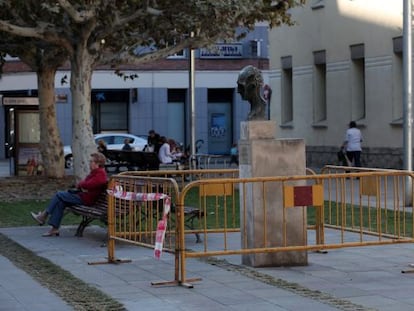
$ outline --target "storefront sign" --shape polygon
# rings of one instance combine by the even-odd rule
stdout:
[[[221,43],[210,46],[209,48],[201,48],[200,51],[200,58],[209,59],[216,58],[242,58],[243,54],[242,44],[238,43],[234,44],[219,44]]]
[[[32,105],[39,105],[39,101],[37,97],[3,97],[3,105],[21,106]]]
[[[68,95],[66,94],[56,94],[55,97],[55,102],[58,103],[67,103],[68,101]]]

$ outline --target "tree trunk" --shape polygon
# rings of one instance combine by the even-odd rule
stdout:
[[[75,55],[71,57],[71,79],[72,105],[72,149],[74,164],[74,175],[77,180],[84,178],[89,172],[89,161],[91,153],[98,151],[94,141],[91,120],[91,79],[93,71],[94,59],[88,53],[86,49],[81,46],[76,49]]]
[[[39,104],[40,128],[40,150],[44,169],[46,176],[54,178],[61,178],[65,176],[64,168],[63,147],[57,125],[55,103],[55,77],[56,69],[45,66],[44,68],[40,68],[37,72]]]

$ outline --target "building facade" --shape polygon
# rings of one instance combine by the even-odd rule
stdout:
[[[284,26],[271,30],[269,34],[270,48],[270,64],[269,81],[273,90],[271,102],[271,118],[277,122],[277,137],[305,138],[308,167],[321,167],[326,164],[338,164],[336,153],[344,140],[345,132],[350,121],[355,121],[362,132],[363,142],[362,165],[367,167],[402,168],[403,132],[402,76],[403,72],[402,41],[403,1],[371,0],[309,0],[304,6],[293,9],[291,13],[296,23],[293,27]]]
[[[92,79],[92,121],[94,133],[111,132],[127,132],[138,135],[146,136],[150,129],[156,130],[159,134],[173,139],[186,145],[190,145],[190,130],[189,73],[189,58],[186,50],[182,53],[156,62],[138,66],[123,65],[122,72],[126,75],[138,75],[133,79],[122,79],[110,69],[98,68],[94,73]],[[196,50],[195,75],[195,90],[196,140],[203,140],[199,153],[220,154],[228,154],[232,144],[239,139],[239,123],[246,119],[250,108],[248,103],[242,100],[237,91],[237,80],[240,70],[247,65],[253,65],[261,70],[265,81],[268,82],[268,27],[264,25],[257,25],[256,29],[247,35],[242,41],[234,43],[218,43],[208,48]],[[4,126],[0,130],[0,160],[15,155],[20,141],[36,141],[39,128],[35,121],[38,111],[36,74],[18,60],[12,58],[5,65],[3,74],[0,78],[0,95],[2,102],[0,109],[0,119],[4,121]],[[55,77],[57,120],[63,144],[70,145],[72,134],[72,101],[69,86],[70,72],[69,68],[60,68]]]

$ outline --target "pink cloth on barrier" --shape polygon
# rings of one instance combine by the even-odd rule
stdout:
[[[163,248],[163,244],[167,227],[167,215],[169,214],[171,207],[171,198],[167,194],[161,193],[137,193],[133,192],[123,191],[122,187],[118,185],[112,188],[114,189],[108,189],[107,192],[110,196],[120,199],[135,201],[153,201],[164,200],[163,218],[157,223],[156,242],[154,248],[154,257],[160,260]]]

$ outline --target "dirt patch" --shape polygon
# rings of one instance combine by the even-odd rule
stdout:
[[[39,176],[21,176],[17,177],[4,177],[0,178],[0,200],[4,202],[9,202],[33,199],[49,199],[56,191],[65,190],[74,185],[74,176],[66,176],[60,179],[56,179]]]

